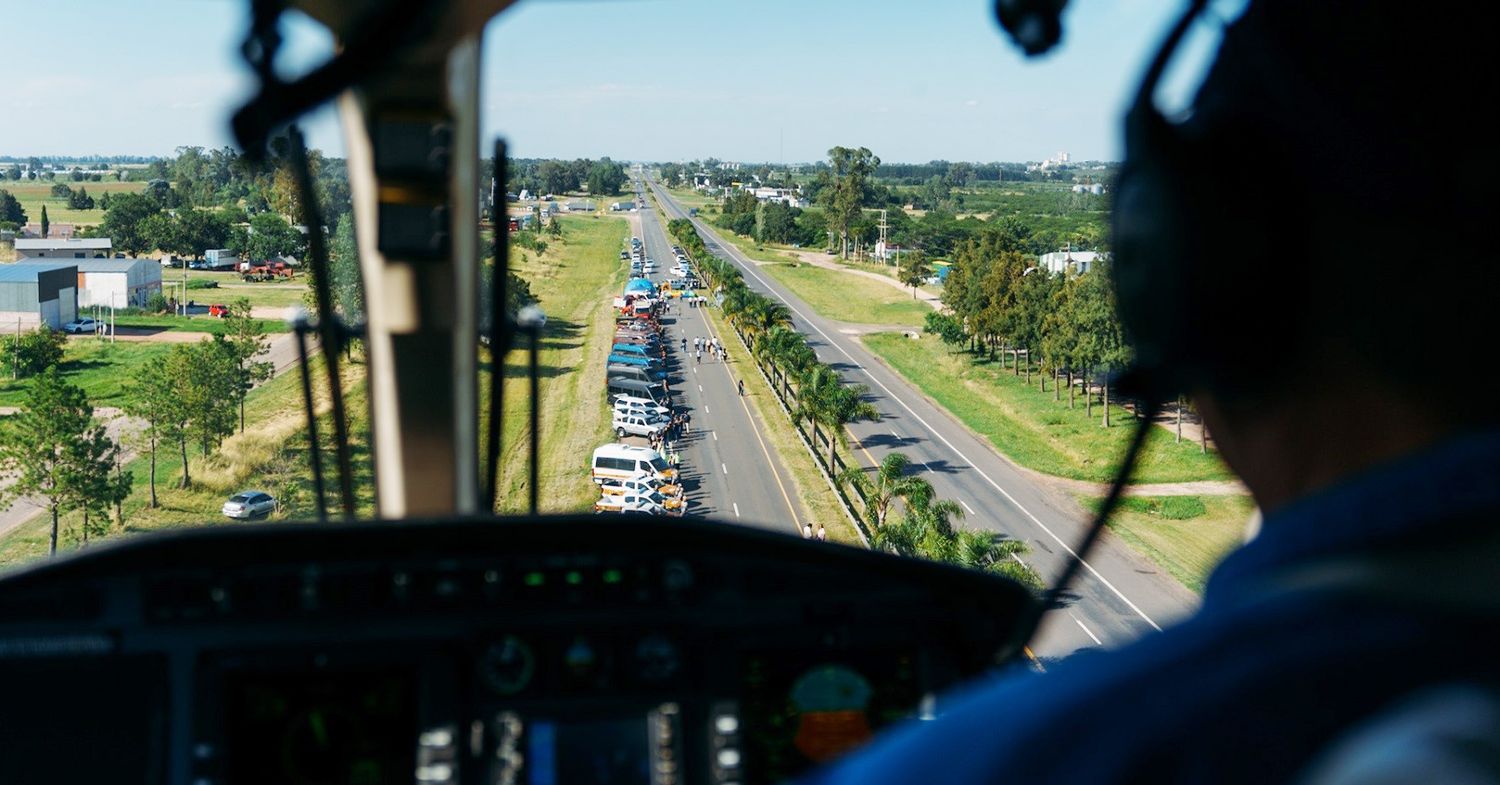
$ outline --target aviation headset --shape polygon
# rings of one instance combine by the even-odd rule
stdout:
[[[1265,319],[1268,306],[1287,299],[1286,275],[1273,266],[1276,256],[1265,239],[1269,226],[1278,226],[1278,243],[1288,242],[1287,224],[1278,217],[1295,211],[1295,194],[1269,194],[1265,169],[1271,145],[1249,116],[1171,123],[1156,107],[1152,98],[1168,62],[1208,0],[1193,0],[1155,55],[1125,118],[1125,159],[1116,184],[1112,228],[1115,255],[1111,267],[1121,322],[1135,353],[1134,362],[1118,382],[1125,394],[1160,403],[1199,388],[1245,387],[1254,368],[1256,347],[1294,335],[1297,307]],[[1272,203],[1280,209],[1277,217],[1268,213]]]

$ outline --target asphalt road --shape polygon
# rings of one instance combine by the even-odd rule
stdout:
[[[691,429],[676,447],[683,457],[681,472],[691,514],[791,533],[800,533],[801,516],[791,499],[792,485],[765,440],[761,424],[737,391],[738,374],[750,369],[747,359],[731,345],[735,338],[717,335],[701,309],[688,308],[678,301],[663,321],[671,359],[668,367],[673,403],[691,413]],[[676,265],[671,244],[654,210],[642,209],[640,213],[645,256],[657,262],[658,272],[650,278],[660,283],[673,276],[666,270]],[[718,338],[730,347],[727,363],[715,359],[705,352],[701,363],[691,356],[691,343],[695,337]],[[687,356],[680,348],[683,336],[690,342]]]
[[[805,335],[821,361],[837,369],[846,381],[869,387],[868,399],[882,415],[880,421],[852,423],[849,430],[861,449],[855,457],[868,466],[893,450],[905,453],[942,498],[955,499],[968,513],[963,524],[1025,541],[1032,551],[1024,558],[1047,582],[1059,575],[1088,523],[1037,486],[989,445],[878,360],[854,336],[842,333],[840,323],[822,317],[767,275],[729,243],[720,241],[713,227],[694,219],[710,251],[739,265],[750,288],[784,302],[793,313],[795,327]],[[1081,649],[1118,646],[1183,617],[1197,606],[1197,597],[1106,531],[1060,607],[1049,614],[1033,649],[1042,660],[1066,656]],[[669,218],[687,217],[686,211],[652,181],[651,187]],[[754,471],[748,464],[738,474]]]

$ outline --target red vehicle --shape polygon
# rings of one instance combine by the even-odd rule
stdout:
[[[265,262],[251,266],[244,270],[243,277],[246,281],[265,281],[277,278],[294,278],[294,269],[284,262]]]
[[[218,318],[226,318],[229,314],[229,307],[225,304],[211,304],[209,307],[209,315]]]

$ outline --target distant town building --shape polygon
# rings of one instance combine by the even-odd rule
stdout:
[[[745,188],[761,202],[780,202],[793,207],[807,207],[807,200],[801,197],[800,192],[796,189],[765,187]]]
[[[1086,184],[1082,183],[1072,185],[1071,192],[1080,194],[1087,193],[1095,195],[1102,195],[1106,191],[1105,186],[1101,183]]]
[[[51,263],[19,263],[0,265],[0,324],[23,330],[34,329],[42,325],[55,329],[77,318],[77,269],[74,264]]]
[[[1053,273],[1059,274],[1067,272],[1070,267],[1080,274],[1088,273],[1096,261],[1106,258],[1105,254],[1092,251],[1074,251],[1066,250],[1044,254],[1039,257],[1039,266]]]
[[[74,237],[77,228],[75,224],[67,223],[49,222],[47,239],[70,239]],[[22,228],[19,236],[25,238],[42,238],[42,231],[40,222],[27,222]]]
[[[112,254],[112,241],[108,238],[67,239],[50,237],[48,238],[17,238],[15,242],[16,255],[21,259],[75,259],[110,258]]]

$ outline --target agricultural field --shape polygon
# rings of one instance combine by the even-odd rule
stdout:
[[[97,199],[105,193],[133,193],[142,191],[146,184],[142,182],[116,182],[112,181],[90,182],[72,182],[64,178],[56,181],[14,181],[10,180],[0,181],[0,188],[9,192],[20,202],[27,215],[29,221],[39,222],[41,217],[41,207],[46,204],[49,222],[88,225],[102,223],[105,211],[98,208],[91,210],[75,210],[68,207],[66,199],[51,196],[51,189],[56,182],[61,182],[74,189],[85,188],[89,195]]]

